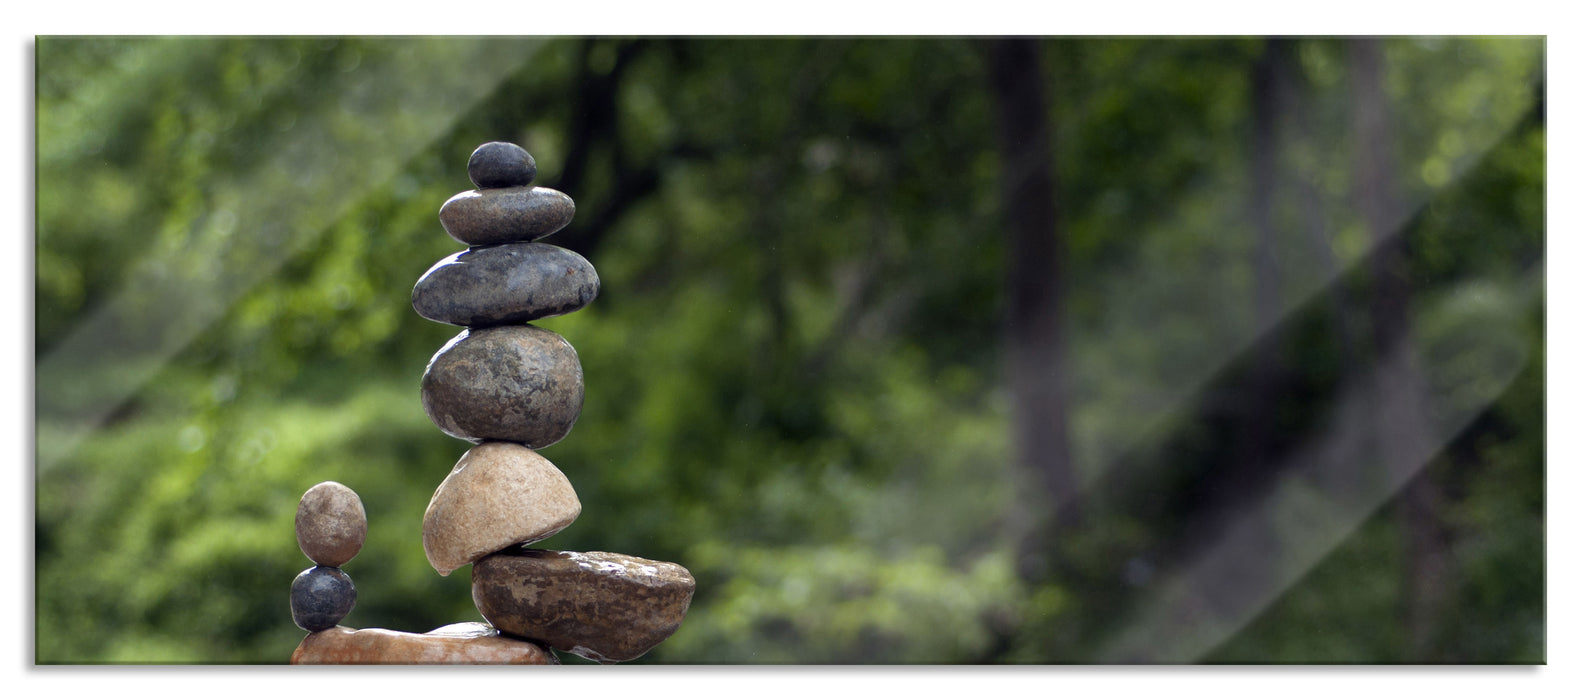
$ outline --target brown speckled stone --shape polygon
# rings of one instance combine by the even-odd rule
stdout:
[[[469,664],[555,665],[560,663],[551,651],[537,644],[500,635],[498,631],[484,624],[474,622],[449,625],[425,634],[416,634],[377,628],[357,629],[340,626],[309,634],[291,655],[290,664],[395,664],[418,665]]]
[[[464,330],[437,352],[428,365],[421,382],[421,400],[428,417],[447,435],[474,442],[493,440],[517,442],[536,449],[555,443],[568,434],[580,413],[583,400],[583,374],[574,348],[558,334],[528,324]]]
[[[496,188],[525,186],[531,183],[536,175],[536,163],[527,151],[516,144],[495,141],[480,145],[470,156],[468,166],[469,177],[478,188]]]
[[[436,263],[417,282],[412,293],[413,308],[424,318],[453,325],[475,327],[520,323],[569,313],[584,307],[598,295],[599,279],[592,265],[584,258],[573,251],[541,243],[519,243],[470,249],[459,252]]]
[[[475,190],[458,193],[445,202],[439,213],[440,220],[447,233],[457,240],[470,246],[486,246],[517,242],[528,242],[553,234],[568,225],[575,213],[575,204],[569,196],[556,190],[540,187],[512,187],[508,188]]]
[[[619,662],[638,658],[672,634],[680,625],[691,601],[696,584],[688,570],[676,564],[602,552],[565,552],[514,547],[476,561],[472,574],[473,600],[485,619],[503,632],[528,639],[599,662]]]
[[[348,487],[333,481],[326,481],[312,487],[301,497],[295,518],[295,527],[298,544],[303,553],[320,566],[339,567],[352,559],[364,544],[367,532],[366,513],[358,495]]]
[[[581,512],[581,505],[567,477],[550,462],[532,450],[515,443],[487,441],[466,452],[434,493],[423,520],[423,545],[429,562],[442,575],[513,544],[529,544],[549,537],[571,524]]]

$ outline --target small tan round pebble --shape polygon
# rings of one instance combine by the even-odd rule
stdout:
[[[295,520],[297,541],[304,554],[320,566],[339,567],[354,558],[366,541],[367,527],[366,513],[359,497],[353,490],[337,482],[327,481],[313,486],[301,497]]]

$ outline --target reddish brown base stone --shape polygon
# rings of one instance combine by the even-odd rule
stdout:
[[[466,665],[552,665],[560,663],[551,651],[534,643],[501,636],[498,631],[481,623],[461,623],[446,626],[425,634],[406,633],[377,628],[359,629],[340,626],[307,635],[290,657],[290,664],[317,665],[321,664]]]
[[[550,647],[605,664],[637,659],[671,635],[681,625],[695,591],[695,580],[688,570],[677,564],[606,552],[568,552],[514,547],[483,557],[472,566],[473,598],[479,612],[494,626],[510,634],[537,640]]]

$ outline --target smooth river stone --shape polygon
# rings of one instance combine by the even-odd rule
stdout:
[[[295,519],[295,529],[299,548],[316,564],[329,567],[340,567],[356,556],[366,540],[367,528],[366,513],[358,495],[351,489],[337,482],[327,481],[311,487],[300,499]]]
[[[525,187],[473,190],[458,193],[445,202],[439,213],[440,220],[447,233],[455,239],[470,246],[484,246],[531,241],[553,234],[568,225],[575,213],[575,204],[568,195],[548,187]]]
[[[681,565],[604,552],[570,552],[513,548],[479,559],[472,568],[473,601],[486,620],[505,633],[537,641],[550,647],[604,663],[633,660],[666,639],[679,627],[691,601],[696,584],[691,574]]]
[[[580,413],[583,401],[583,373],[573,346],[556,333],[529,324],[464,330],[438,351],[431,360],[421,380],[421,400],[428,417],[446,434],[476,443],[491,440],[517,442],[536,449],[553,444],[568,434]]]
[[[438,665],[444,664],[555,665],[560,662],[551,651],[537,644],[500,635],[498,631],[482,623],[473,622],[448,625],[422,635],[377,628],[357,629],[340,626],[309,634],[290,656],[290,664],[383,664]]]
[[[443,576],[484,556],[515,544],[528,544],[548,538],[571,524],[579,516],[582,507],[568,478],[550,462],[532,450],[513,442],[485,442],[466,452],[434,493],[423,520],[423,545],[429,562]]]
[[[536,176],[536,163],[527,151],[516,144],[495,141],[480,145],[470,156],[468,166],[469,179],[479,188],[497,188],[527,186]]]
[[[334,627],[349,614],[355,605],[356,593],[355,587],[350,577],[338,568],[322,566],[316,566],[301,572],[294,580],[291,587],[290,603],[293,621],[297,626],[310,632],[316,632]]]
[[[599,279],[593,267],[585,258],[570,250],[542,243],[517,243],[464,250],[439,261],[418,280],[412,292],[412,304],[418,314],[430,320],[459,326],[478,327],[520,323],[569,313],[585,307],[598,295]]]

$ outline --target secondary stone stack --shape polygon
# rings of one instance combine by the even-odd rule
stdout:
[[[355,606],[356,590],[351,578],[339,568],[356,556],[365,541],[367,529],[366,514],[360,499],[350,488],[333,481],[326,481],[312,487],[300,499],[295,519],[296,536],[300,550],[317,565],[299,573],[291,585],[290,605],[294,623],[311,633],[335,627]]]
[[[457,194],[442,206],[438,217],[449,236],[470,247],[436,263],[415,283],[413,309],[429,320],[466,327],[433,357],[421,381],[422,405],[430,418],[445,434],[474,443],[436,490],[423,520],[423,543],[430,564],[443,576],[472,563],[473,599],[483,617],[504,634],[602,662],[627,661],[642,655],[676,631],[689,605],[696,583],[683,566],[617,554],[561,552],[525,548],[570,526],[582,507],[567,477],[536,451],[565,438],[581,412],[584,378],[576,351],[562,336],[528,322],[581,310],[597,296],[600,280],[591,264],[575,252],[536,241],[565,228],[576,212],[572,198],[553,189],[531,186],[537,170],[531,155],[514,144],[492,141],[473,151],[467,170],[477,189]]]
[[[299,501],[295,524],[299,548],[317,565],[298,574],[292,585],[290,603],[294,623],[310,633],[289,658],[292,664],[558,664],[558,659],[546,648],[526,641],[503,636],[492,627],[476,622],[448,625],[421,635],[375,628],[355,629],[337,625],[354,608],[356,593],[351,578],[339,568],[359,553],[367,534],[366,512],[356,492],[341,484],[329,480],[311,487]]]

